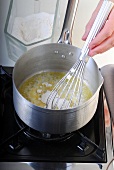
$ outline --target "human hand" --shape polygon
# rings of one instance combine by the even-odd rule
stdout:
[[[100,32],[92,41],[89,46],[89,56],[91,56],[91,57],[97,54],[102,53],[108,50],[113,47],[114,47],[114,8],[113,8],[110,14],[106,23]],[[102,4],[103,0],[100,0],[99,4],[98,5],[92,15],[87,25],[86,24],[85,32],[82,38],[82,40],[84,40],[85,41],[89,33],[95,19]],[[113,1],[114,3],[114,0]]]

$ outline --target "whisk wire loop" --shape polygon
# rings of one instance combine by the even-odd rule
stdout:
[[[70,92],[72,92],[72,87],[73,89],[73,92],[71,96],[70,94],[70,99],[68,103],[66,108],[68,108],[70,105],[72,101],[73,95],[75,91],[76,88],[75,88],[77,86],[75,85],[75,87],[74,86],[73,88],[74,83],[75,79],[76,80],[75,84],[77,84],[78,84],[78,82],[77,78],[76,78],[80,69],[81,65],[80,64],[80,59],[74,66],[74,70],[72,75],[70,76],[72,76],[72,80],[70,84],[69,83],[68,85],[69,81],[66,86],[68,89],[64,98],[63,105],[62,103],[61,109],[65,107],[64,104],[65,104],[65,100],[67,99]],[[70,78],[69,82],[71,80]],[[65,89],[64,90],[65,92]]]
[[[78,78],[79,79],[80,79],[78,87],[77,95],[78,93],[77,98],[77,102],[76,104],[75,102],[73,107],[75,107],[79,105],[80,103],[82,92],[83,82],[84,74],[85,64],[86,64],[82,59],[81,62],[81,67],[80,74]]]
[[[52,91],[48,98],[47,103],[46,105],[48,106],[52,99],[51,107],[52,109],[56,109],[58,106],[59,99],[61,98],[63,94],[66,90],[67,88],[68,90],[68,86],[71,79],[73,76],[73,80],[75,78],[74,75],[78,67],[80,63],[80,59],[78,62],[73,65],[73,66],[69,71],[56,85]],[[60,109],[62,109],[64,104],[65,104],[65,100],[66,102],[65,98],[67,97],[68,91],[67,93],[63,99],[63,103],[60,107]],[[61,90],[59,95],[59,91],[60,89],[62,89],[62,92]],[[70,84],[71,87],[73,82]],[[55,100],[56,97],[56,102]],[[62,87],[63,85],[63,89]]]

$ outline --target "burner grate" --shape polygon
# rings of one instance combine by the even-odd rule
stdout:
[[[69,139],[75,135],[75,132],[73,132],[65,134],[56,134],[42,133],[33,129],[29,127],[28,128],[27,126],[18,116],[15,112],[14,116],[15,114],[15,118],[18,125],[21,129],[27,127],[25,130],[24,129],[24,134],[30,139],[34,141],[41,140],[48,142],[63,142]]]
[[[105,138],[104,117],[103,94],[103,88],[101,89],[99,97],[98,107],[96,112],[94,116],[90,122],[78,131],[73,132],[68,134],[64,134],[60,136],[56,135],[44,134],[34,130],[24,124],[19,118],[15,112],[13,105],[12,88],[12,84],[11,77],[3,71],[1,75],[0,73],[0,78],[2,83],[0,84],[2,91],[1,89],[2,98],[0,98],[0,106],[2,109],[2,114],[0,114],[2,125],[2,129],[0,133],[1,137],[0,142],[0,161],[12,161],[31,162],[35,161],[52,162],[82,162],[86,163],[93,162],[91,163],[98,162],[96,163],[102,162],[107,162],[106,149]]]

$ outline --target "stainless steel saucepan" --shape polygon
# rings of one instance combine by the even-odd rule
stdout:
[[[93,93],[93,95],[88,101],[77,107],[72,109],[62,110],[53,110],[39,107],[26,100],[19,92],[18,89],[22,82],[32,75],[45,71],[62,71],[67,72],[73,65],[77,60],[80,54],[80,49],[71,45],[70,46],[71,34],[72,28],[77,7],[79,1],[73,0],[69,0],[67,9],[64,23],[61,36],[60,35],[59,43],[54,43],[42,45],[34,48],[25,53],[24,55],[19,58],[14,67],[13,74],[13,97],[14,105],[16,112],[21,120],[27,125],[32,128],[43,133],[56,134],[63,134],[71,132],[77,130],[85,125],[91,120],[95,113],[97,107],[100,89],[103,83],[103,79],[97,65],[94,60],[90,58],[86,66],[84,77],[89,86]]]

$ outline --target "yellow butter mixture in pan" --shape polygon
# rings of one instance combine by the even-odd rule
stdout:
[[[19,91],[24,98],[25,98],[33,104],[38,106],[44,108],[46,107],[46,103],[47,99],[55,85],[60,81],[65,74],[66,73],[60,72],[43,72],[38,74],[37,74],[27,79],[20,85],[19,90]],[[82,92],[81,103],[82,103],[86,101],[92,97],[92,93],[89,87],[84,83],[83,85]],[[75,96],[73,99],[74,103],[76,101]],[[66,93],[68,89],[67,88],[65,93],[64,91],[64,94]],[[63,96],[64,99],[64,95]]]

